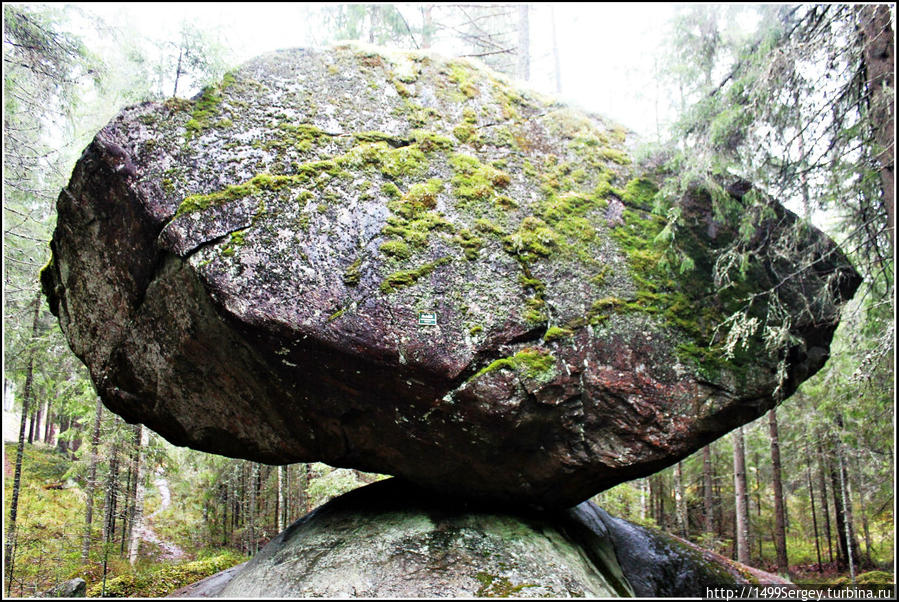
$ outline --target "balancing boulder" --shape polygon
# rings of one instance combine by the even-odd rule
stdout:
[[[498,74],[466,62],[344,46],[326,50],[288,50],[257,58],[189,101],[176,99],[127,108],[106,126],[86,149],[59,199],[51,262],[42,273],[43,289],[73,350],[84,361],[106,406],[129,421],[142,422],[175,444],[271,464],[313,461],[402,476],[429,489],[480,499],[546,506],[571,506],[617,483],[653,473],[769,410],[824,364],[842,305],[861,281],[833,241],[745,182],[685,182],[674,192],[659,192],[665,173],[633,163],[625,128],[516,88]]]

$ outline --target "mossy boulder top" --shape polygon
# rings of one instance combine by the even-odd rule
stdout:
[[[129,107],[101,131],[85,151],[59,201],[52,260],[42,274],[44,290],[73,350],[86,364],[106,406],[131,421],[140,421],[178,445],[269,463],[313,461],[399,475],[431,488],[484,499],[569,506],[619,482],[652,473],[766,411],[825,363],[840,304],[853,294],[859,278],[829,239],[742,182],[723,183],[717,192],[695,186],[680,199],[664,199],[657,177],[633,167],[626,129],[516,88],[496,73],[467,62],[347,46],[330,49],[281,51],[251,61],[191,101],[174,100]],[[751,295],[771,288],[779,291],[779,313],[789,315],[788,350],[767,352],[761,328],[730,345],[716,327]],[[755,245],[739,266],[743,276],[721,291],[713,279],[718,251],[747,231],[729,220],[721,205],[753,226]],[[765,294],[746,307],[749,322],[765,317]],[[764,252],[787,242],[792,253]]]

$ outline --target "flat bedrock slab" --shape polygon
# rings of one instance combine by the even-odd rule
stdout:
[[[658,174],[637,170],[627,152],[627,130],[514,87],[499,75],[463,61],[344,47],[279,52],[253,60],[192,101],[174,100],[125,108],[86,149],[59,200],[52,261],[42,273],[43,288],[74,352],[84,361],[106,406],[129,421],[142,422],[175,444],[270,464],[314,461],[401,476],[430,488],[476,498],[567,507],[617,483],[653,473],[767,411],[825,363],[841,305],[861,280],[831,240],[744,182],[729,182],[717,192],[691,186],[680,200],[681,216],[674,226],[651,211],[655,202],[674,203],[657,195]],[[742,308],[745,297],[775,288],[790,319],[784,351],[768,352],[760,327],[725,360],[719,322]],[[748,236],[732,287],[720,292],[711,275],[718,251],[740,235]],[[747,317],[764,318],[767,296],[757,296]],[[420,325],[421,314],[435,314],[437,325]],[[675,246],[665,246],[673,227]]]

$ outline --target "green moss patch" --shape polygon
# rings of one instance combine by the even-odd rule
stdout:
[[[435,151],[451,151],[455,145],[453,141],[449,138],[430,131],[422,130],[412,130],[411,135],[412,139],[424,153],[428,153]]]
[[[555,357],[551,352],[536,348],[529,347],[518,352],[512,356],[496,360],[476,373],[471,379],[475,379],[485,374],[498,370],[505,369],[514,371],[528,378],[543,382],[547,382],[555,376]]]
[[[245,558],[231,551],[206,559],[172,565],[162,565],[150,571],[143,571],[132,574],[118,576],[106,581],[105,597],[116,598],[138,597],[145,598],[164,597],[180,588],[208,577],[243,562]],[[87,597],[99,597],[102,592],[102,581],[89,587],[87,591]]]
[[[457,61],[449,63],[449,80],[457,85],[458,90],[461,94],[461,100],[468,100],[476,97],[480,95],[480,91],[475,83],[475,77],[474,70],[469,66]]]
[[[233,74],[227,73],[219,84],[205,87],[199,98],[194,104],[190,119],[185,125],[187,132],[187,138],[190,139],[200,134],[205,130],[212,126],[219,116],[224,91],[236,81]]]
[[[449,161],[455,175],[451,180],[454,196],[464,205],[489,202],[493,197],[497,188],[501,189],[507,187],[511,180],[508,174],[490,165],[485,165],[478,158],[464,154],[458,153],[452,155]]]
[[[237,247],[243,246],[245,242],[246,229],[242,229],[230,234],[229,241],[222,250],[222,256],[232,256],[235,254]]]
[[[412,253],[412,252],[408,244],[403,240],[388,240],[380,246],[380,251],[386,255],[398,258],[399,259],[407,259]]]
[[[476,131],[472,124],[464,123],[454,127],[453,132],[454,136],[461,142],[466,143],[472,141],[475,135]]]
[[[574,332],[570,329],[554,326],[549,328],[548,328],[543,338],[544,341],[549,342],[566,338],[573,336]]]
[[[474,578],[481,584],[475,595],[479,597],[494,597],[505,598],[515,596],[521,592],[525,588],[539,587],[538,585],[525,583],[517,585],[513,585],[511,581],[506,577],[497,576],[484,572],[478,572]]]
[[[298,167],[299,173],[294,175],[274,175],[265,173],[256,175],[251,179],[241,184],[229,186],[222,190],[207,194],[193,195],[186,197],[180,205],[174,217],[206,209],[211,206],[224,204],[228,202],[255,195],[265,191],[276,191],[286,188],[298,186],[308,183],[313,176],[324,173],[332,177],[339,175],[342,171],[336,162],[331,160],[309,162]]]
[[[380,288],[381,292],[388,295],[398,289],[413,285],[421,278],[433,272],[436,268],[451,261],[450,257],[444,257],[434,261],[423,265],[417,268],[413,269],[394,272],[386,277],[382,282]]]
[[[353,148],[341,159],[342,163],[350,167],[357,168],[373,167],[392,180],[396,181],[402,178],[417,176],[423,172],[426,165],[425,154],[416,144],[396,148],[392,148],[385,142],[359,144]]]
[[[362,261],[362,258],[357,258],[344,272],[342,276],[343,282],[348,286],[357,286],[361,277],[360,269]]]
[[[529,216],[523,219],[517,231],[503,238],[503,248],[509,253],[517,256],[526,262],[532,261],[539,257],[548,257],[560,242],[560,236],[541,219],[533,216]]]
[[[676,351],[679,359],[692,366],[707,378],[715,378],[725,369],[742,379],[744,365],[748,366],[766,355],[764,344],[759,335],[753,335],[745,345],[734,350],[733,359],[726,359],[720,336],[716,335],[716,328],[742,306],[742,300],[752,293],[751,281],[762,287],[766,277],[759,273],[747,277],[745,281],[724,290],[716,291],[712,283],[712,272],[715,259],[711,241],[700,239],[702,227],[684,225],[677,212],[669,213],[668,219],[629,206],[648,207],[655,204],[657,193],[655,185],[647,179],[639,178],[628,182],[620,196],[630,205],[621,213],[624,224],[612,229],[611,234],[627,257],[630,275],[637,287],[634,297],[627,299],[600,299],[594,303],[587,317],[591,323],[599,323],[613,313],[636,312],[659,316],[665,324],[682,332],[687,340],[678,345]],[[725,244],[724,235],[720,234],[716,244]],[[750,311],[762,312],[761,306]]]
[[[310,124],[296,124],[282,123],[277,126],[278,133],[278,137],[272,139],[264,142],[258,142],[255,144],[267,150],[285,151],[291,149],[301,153],[307,153],[311,151],[313,147],[322,137],[326,135],[320,128]]]
[[[465,257],[470,260],[474,260],[478,258],[480,250],[483,245],[483,239],[479,238],[469,230],[465,229],[459,231],[454,240],[457,243],[463,248]]]
[[[444,186],[442,180],[433,177],[426,182],[413,184],[406,193],[396,201],[387,205],[395,214],[406,219],[411,219],[424,211],[436,208],[438,194],[443,190]]]
[[[387,225],[382,229],[383,234],[396,237],[415,247],[422,247],[426,245],[431,232],[437,230],[453,232],[454,228],[439,212],[428,212],[416,215],[413,220],[397,216],[392,216],[387,219]]]

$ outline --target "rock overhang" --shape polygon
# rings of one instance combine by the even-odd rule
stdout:
[[[344,47],[278,52],[252,61],[192,100],[134,106],[112,121],[87,149],[60,200],[52,262],[41,278],[74,352],[86,362],[106,404],[130,420],[144,422],[177,444],[273,463],[315,460],[400,475],[434,488],[469,491],[472,496],[567,506],[613,484],[655,471],[768,409],[823,364],[841,304],[858,285],[857,276],[832,242],[810,228],[800,240],[814,267],[792,283],[796,317],[786,379],[776,374],[784,358],[759,354],[759,343],[726,361],[710,344],[715,324],[736,309],[741,296],[774,284],[777,266],[749,265],[755,283],[738,283],[731,293],[717,295],[709,277],[716,255],[736,234],[712,209],[714,199],[706,189],[688,191],[678,224],[691,266],[674,266],[660,247],[671,221],[651,211],[659,195],[654,175],[633,168],[622,128],[514,88],[508,81],[470,62]],[[774,239],[786,237],[796,217],[738,181],[723,192]],[[826,288],[831,300],[805,315],[803,300]],[[97,240],[82,240],[74,225],[92,227]],[[419,325],[423,313],[436,314],[436,325]]]

